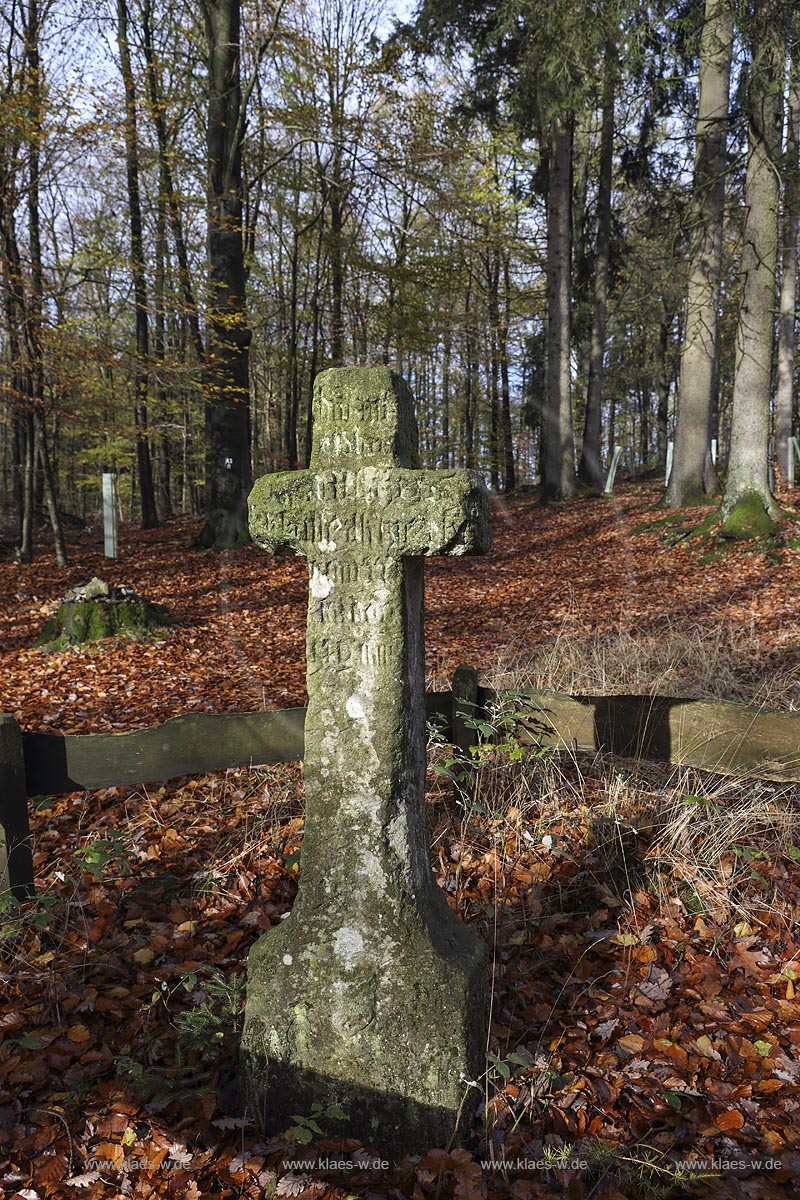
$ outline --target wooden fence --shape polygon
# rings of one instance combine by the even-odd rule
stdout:
[[[0,714],[0,823],[5,836],[0,838],[0,893],[9,888],[18,899],[30,898],[34,891],[27,797],[153,781],[238,767],[301,760],[306,709],[299,709],[233,714],[191,714],[173,718],[158,726],[123,734],[65,735],[22,731],[13,717]],[[627,757],[659,760],[720,773],[800,783],[800,713],[770,712],[733,704],[647,696],[571,696],[549,691],[516,693],[513,702],[523,714],[525,736],[543,745],[581,752],[604,751]],[[466,759],[477,738],[474,718],[484,717],[494,693],[478,686],[475,669],[463,665],[454,674],[450,691],[426,694],[426,714]]]

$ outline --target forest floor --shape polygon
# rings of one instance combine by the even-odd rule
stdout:
[[[279,1137],[266,1141],[236,1109],[233,1081],[248,950],[292,906],[303,830],[301,766],[293,764],[32,800],[37,899],[0,913],[1,972],[0,1193],[25,1200],[69,1197],[371,1197],[615,1200],[653,1195],[762,1198],[793,1196],[800,1171],[800,1011],[795,990],[800,967],[800,810],[797,787],[733,779],[647,762],[518,748],[513,733],[481,754],[473,797],[455,795],[443,773],[448,751],[432,747],[428,790],[434,869],[454,908],[490,942],[493,959],[493,1020],[487,1106],[476,1107],[476,1139],[471,1149],[436,1148],[383,1169],[347,1135],[346,1120],[319,1137],[305,1112]],[[730,553],[716,562],[633,529],[659,517],[657,487],[637,486],[605,498],[537,508],[530,497],[493,502],[494,548],[483,558],[431,561],[425,570],[428,685],[442,689],[459,662],[471,662],[493,686],[714,697],[800,711],[800,552]],[[274,560],[253,547],[222,555],[188,548],[199,522],[182,518],[146,534],[124,526],[117,561],[105,561],[97,528],[70,539],[70,566],[57,570],[48,551],[27,567],[0,555],[0,711],[14,714],[24,730],[83,733],[137,729],[189,711],[240,711],[303,705],[306,569],[301,559]],[[169,606],[177,621],[164,637],[44,654],[31,643],[65,591],[96,574]],[[325,1158],[352,1159],[352,1170],[326,1171],[307,1164]]]

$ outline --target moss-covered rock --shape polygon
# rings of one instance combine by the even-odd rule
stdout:
[[[151,602],[127,586],[112,586],[95,577],[88,584],[78,586],[67,593],[54,616],[49,619],[34,644],[48,652],[119,636],[138,638],[150,632],[172,625],[173,619],[165,606]]]

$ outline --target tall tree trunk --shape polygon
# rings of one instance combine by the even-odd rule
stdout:
[[[0,142],[0,155],[5,183],[0,196],[0,235],[3,241],[4,274],[9,345],[15,362],[13,369],[20,401],[24,406],[22,425],[24,433],[23,509],[20,524],[20,544],[16,555],[21,562],[32,562],[34,548],[34,519],[36,507],[36,479],[41,454],[42,472],[41,494],[46,492],[57,566],[67,565],[67,554],[55,494],[55,484],[48,464],[44,411],[44,357],[42,332],[44,323],[44,280],[40,227],[40,150],[44,136],[42,72],[39,50],[41,19],[37,0],[28,0],[24,13],[27,119],[25,150],[28,164],[27,205],[30,270],[30,286],[26,295],[15,222],[13,187],[9,186],[21,148],[17,146],[12,158]]]
[[[450,467],[453,461],[450,442],[450,386],[451,352],[452,337],[450,324],[447,323],[444,334],[442,383],[442,459],[439,464],[446,468]]]
[[[781,146],[787,10],[783,0],[771,0],[758,6],[749,19],[752,51],[747,90],[748,152],[745,186],[746,215],[741,264],[743,287],[736,334],[736,352],[728,474],[721,509],[723,531],[733,535],[751,526],[754,507],[771,512],[776,506],[769,487],[768,466],[770,392],[778,240],[779,172]]]
[[[167,339],[166,293],[167,223],[167,201],[161,187],[157,205],[155,248],[156,265],[155,269],[154,298],[153,354],[155,377],[155,399],[158,416],[158,426],[156,450],[157,469],[156,473],[157,505],[160,519],[165,521],[171,519],[173,515],[171,492],[171,440],[168,433],[170,427],[165,379]]]
[[[131,249],[131,268],[134,290],[136,345],[134,375],[134,413],[137,463],[140,488],[142,529],[151,529],[158,525],[148,427],[149,354],[148,304],[146,283],[140,195],[138,139],[135,87],[132,69],[128,33],[128,16],[126,0],[117,0],[117,30],[121,72],[124,86],[125,104],[124,132]]]
[[[208,287],[209,291],[208,350],[204,375],[206,460],[205,469],[205,525],[201,534],[201,545],[216,549],[232,548],[249,539],[247,499],[251,485],[249,379],[249,347],[251,338],[246,309],[246,275],[244,262],[242,160],[243,120],[240,77],[240,0],[203,0],[208,48]]]
[[[570,285],[571,263],[571,120],[567,117],[554,117],[551,123],[551,134],[547,210],[547,322],[546,345],[546,388],[542,419],[541,460],[542,502],[548,502],[575,495],[577,488],[575,471],[570,379]]]
[[[53,533],[56,563],[60,567],[67,565],[67,554],[60,515],[58,511],[55,475],[51,461],[48,447],[46,426],[43,408],[39,407],[35,412],[35,432],[34,441],[38,452],[37,456],[41,466],[44,501]]]
[[[700,55],[700,87],[692,209],[691,248],[673,461],[668,490],[668,504],[677,508],[704,500],[707,484],[715,486],[708,476],[710,425],[715,384],[719,288],[722,257],[728,112],[733,29],[730,0],[706,0]]]
[[[784,483],[788,480],[790,441],[793,431],[794,406],[795,321],[798,220],[800,205],[800,165],[797,160],[800,141],[800,35],[800,19],[794,14],[794,35],[792,42],[784,181],[783,226],[779,329],[777,355],[777,376],[775,434],[776,455]]]
[[[293,233],[290,264],[289,328],[288,332],[289,352],[289,384],[284,427],[284,451],[288,468],[293,470],[298,464],[298,422],[300,391],[298,347],[298,273],[299,235],[296,229]]]
[[[498,247],[494,247],[486,253],[487,304],[489,319],[489,329],[488,348],[489,352],[488,375],[490,406],[490,441],[489,450],[490,480],[492,489],[496,494],[500,489],[500,422],[499,363],[498,342],[500,318],[499,311],[499,282],[500,264]]]
[[[165,105],[156,63],[153,41],[152,0],[144,0],[142,8],[142,41],[147,69],[147,91],[151,118],[155,129],[158,149],[160,192],[166,204],[167,216],[178,262],[178,275],[186,317],[197,362],[202,365],[205,355],[200,328],[198,306],[194,294],[182,221],[171,164],[171,154],[165,117]]]
[[[585,421],[581,457],[578,474],[581,481],[595,487],[603,487],[601,450],[602,403],[609,281],[614,135],[614,107],[618,68],[617,46],[615,41],[609,40],[605,50],[599,173],[597,208],[597,229],[594,282],[594,300]]]
[[[657,398],[657,466],[660,471],[665,470],[667,450],[670,382],[670,372],[668,360],[668,351],[670,343],[670,333],[674,316],[663,311],[659,326],[659,333],[656,352],[655,371],[655,383]]]
[[[334,366],[342,365],[344,358],[344,338],[345,334],[343,301],[344,291],[344,265],[343,240],[344,216],[340,190],[338,154],[334,166],[334,178],[330,191],[331,239],[330,249],[332,302],[331,309],[331,361]]]
[[[22,426],[24,437],[23,480],[22,497],[23,501],[20,528],[20,542],[16,552],[17,561],[28,564],[33,561],[34,545],[34,480],[36,459],[35,426],[33,410],[28,404],[23,415]]]
[[[504,468],[504,490],[507,495],[516,489],[516,475],[511,418],[510,391],[508,351],[508,341],[511,313],[511,288],[510,255],[509,251],[503,251],[504,298],[502,316],[499,324],[498,337],[500,357],[502,413],[501,418],[501,432]]]

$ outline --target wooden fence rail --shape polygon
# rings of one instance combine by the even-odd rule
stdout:
[[[9,889],[21,900],[34,892],[27,797],[153,781],[238,767],[301,760],[306,709],[233,714],[188,714],[147,729],[119,734],[69,735],[23,732],[12,716],[0,715],[0,894]],[[627,757],[649,758],[726,774],[800,783],[800,713],[770,712],[733,704],[647,696],[571,696],[549,691],[519,692],[512,702],[519,708],[524,735],[540,744],[580,752],[604,751]],[[462,665],[453,676],[451,691],[426,694],[426,713],[468,761],[470,748],[477,740],[474,719],[483,716],[495,693],[478,687],[475,669]]]

